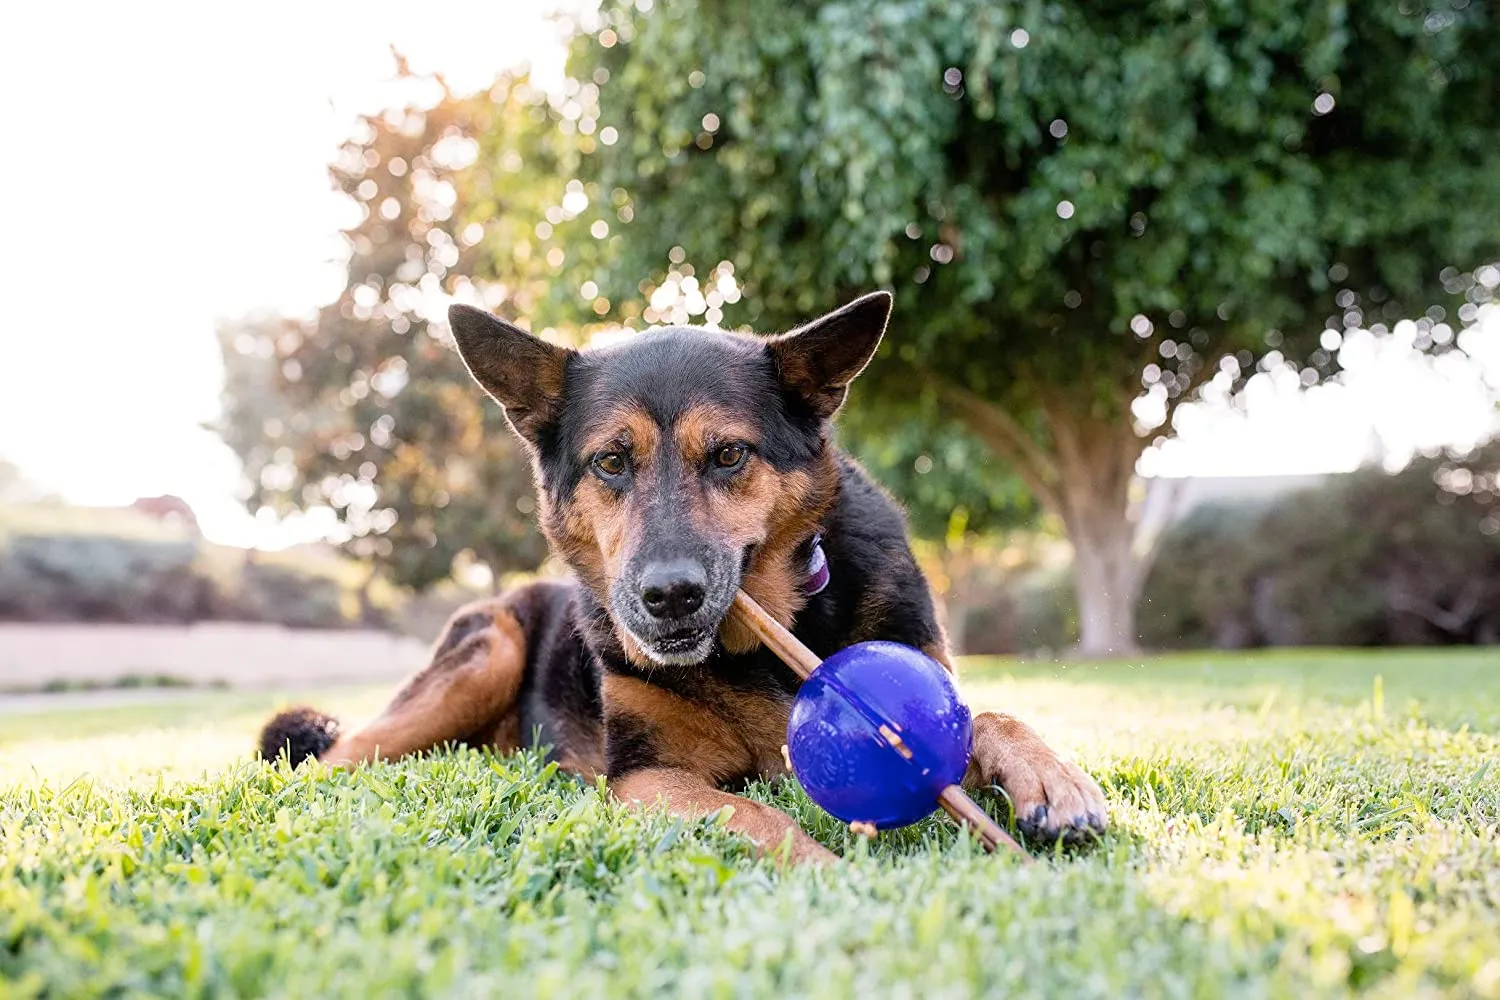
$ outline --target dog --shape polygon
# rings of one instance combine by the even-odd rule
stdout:
[[[458,350],[473,379],[498,402],[533,462],[541,529],[574,577],[533,583],[455,612],[434,646],[429,664],[409,679],[373,723],[345,734],[332,718],[305,707],[274,716],[261,733],[261,754],[346,766],[422,752],[449,741],[511,751],[536,742],[562,767],[590,780],[602,774],[615,798],[698,818],[733,807],[726,824],[764,850],[782,850],[795,862],[826,862],[836,858],[784,813],[728,790],[750,779],[786,774],[786,723],[800,680],[728,611],[740,587],[821,657],[865,640],[891,640],[921,649],[951,671],[953,666],[928,585],[910,549],[904,512],[833,442],[831,421],[882,340],[893,300],[879,291],[781,336],[761,337],[688,327],[654,328],[607,346],[577,351],[553,345],[474,307],[454,305],[448,315]],[[1025,834],[1044,840],[1087,838],[1104,830],[1105,800],[1097,783],[1013,716],[977,714],[966,787],[1002,787]]]

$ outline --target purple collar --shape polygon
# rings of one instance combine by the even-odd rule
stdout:
[[[828,560],[821,544],[822,538],[821,534],[816,534],[811,538],[807,575],[803,585],[804,594],[809,597],[818,594],[826,588],[830,579]]]

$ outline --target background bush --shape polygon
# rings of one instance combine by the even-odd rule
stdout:
[[[1139,617],[1142,646],[1159,649],[1462,644],[1500,644],[1500,443],[1465,459],[1421,458],[1394,476],[1374,468],[1331,478],[1323,485],[1268,500],[1223,502],[1198,506],[1169,530],[1144,591]],[[923,560],[941,600],[951,641],[962,654],[1050,654],[1070,648],[1078,639],[1078,620],[1068,560],[1048,555],[1035,539],[1028,546],[1013,539],[971,543],[959,553],[925,553]]]
[[[61,528],[44,532],[0,531],[0,621],[180,624],[212,620],[274,623],[302,628],[390,627],[395,596],[381,581],[371,579],[367,569],[340,561],[313,562],[285,554],[251,554],[161,532],[72,531]]]
[[[105,621],[180,622],[212,617],[220,600],[214,583],[196,570],[197,549],[191,542],[131,539],[104,535],[23,536],[11,537],[0,559],[0,618],[35,621]]]
[[[1492,445],[1469,460],[1458,464],[1441,458],[1419,459],[1394,477],[1372,469],[1337,478],[1324,486],[1258,505],[1212,505],[1196,510],[1170,531],[1146,588],[1141,617],[1142,640],[1147,646],[1232,648],[1287,645],[1408,645],[1500,642],[1500,504],[1497,500],[1496,470],[1500,470],[1500,446]]]

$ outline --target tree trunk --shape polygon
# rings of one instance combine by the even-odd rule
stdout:
[[[372,595],[373,588],[379,573],[378,563],[370,563],[367,573],[357,592],[360,619],[359,624],[365,628],[378,627],[383,624],[383,617],[374,602]]]
[[[493,595],[499,596],[505,589],[505,582],[502,578],[502,574],[507,564],[504,554],[499,549],[486,546],[475,546],[475,559],[486,567],[491,573],[490,589]]]
[[[1065,519],[1069,539],[1074,549],[1074,584],[1078,602],[1080,635],[1076,653],[1086,656],[1126,656],[1139,650],[1136,616],[1144,575],[1143,559],[1133,548],[1132,526],[1123,512],[1100,512]],[[1078,497],[1086,501],[1105,499],[1101,497]]]
[[[1086,656],[1126,656],[1138,651],[1137,609],[1152,547],[1138,544],[1130,497],[1137,459],[1145,443],[1135,434],[1124,406],[1120,418],[1105,419],[1079,414],[1064,401],[1051,398],[1043,405],[1051,434],[1057,474],[1057,509],[1074,550],[1074,583],[1079,604],[1080,640],[1076,652]]]
[[[1045,444],[1002,408],[961,389],[946,388],[945,396],[972,430],[1013,466],[1045,509],[1061,519],[1074,550],[1074,580],[1080,615],[1080,640],[1075,652],[1085,656],[1126,656],[1138,651],[1137,606],[1161,530],[1139,530],[1130,498],[1137,460],[1147,443],[1134,432],[1126,397],[1114,412],[1088,412],[1089,400],[1080,401],[1064,393],[1043,394],[1039,410],[1047,429]]]

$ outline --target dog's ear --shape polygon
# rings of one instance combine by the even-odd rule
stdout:
[[[830,418],[844,402],[850,384],[872,358],[879,344],[892,308],[892,295],[888,292],[880,291],[868,294],[841,308],[769,342],[768,348],[783,384],[800,395],[820,418]]]
[[[535,443],[542,428],[556,419],[563,396],[566,363],[573,351],[553,345],[484,311],[465,305],[452,305],[448,313],[449,323],[460,355],[473,378],[503,407],[510,423],[521,436]]]

